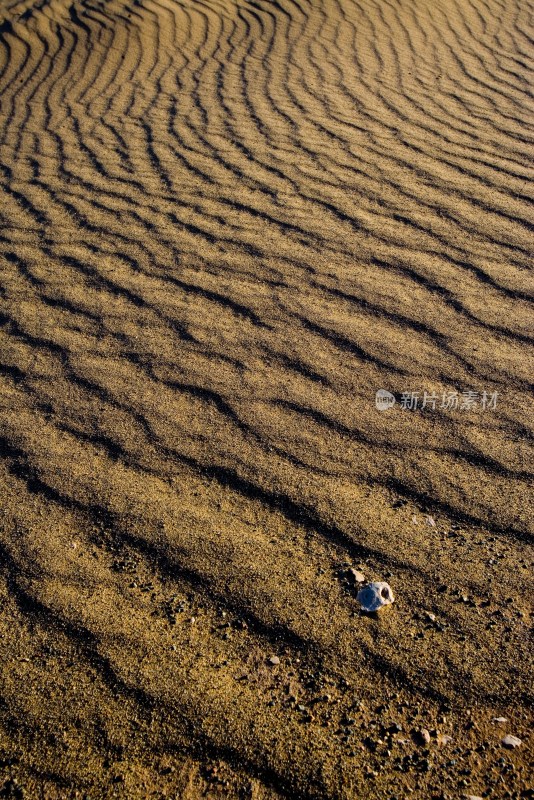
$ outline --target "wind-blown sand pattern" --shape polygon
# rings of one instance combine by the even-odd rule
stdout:
[[[528,645],[532,454],[531,410],[532,344],[533,4],[525,0],[129,0],[0,0],[0,233],[2,478],[0,528],[0,788],[9,797],[203,797],[300,798],[527,797],[532,661]],[[392,392],[499,392],[496,409],[375,409],[375,392],[382,387]],[[392,585],[397,603],[377,618],[362,616],[344,572],[350,565]],[[411,737],[422,726],[433,733],[426,753]],[[499,746],[506,732],[524,742],[513,753]]]

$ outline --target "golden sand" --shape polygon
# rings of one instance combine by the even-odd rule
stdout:
[[[532,210],[534,5],[525,0],[213,0],[0,0],[0,796],[19,798],[227,798],[331,800],[407,798],[527,798],[532,662],[529,646],[532,508]],[[360,613],[348,567],[391,584],[397,602],[374,618]],[[396,394],[395,407],[377,411],[374,394],[381,388]],[[418,408],[401,408],[401,393],[418,393]],[[500,741],[509,732],[523,741],[517,749],[505,750]]]

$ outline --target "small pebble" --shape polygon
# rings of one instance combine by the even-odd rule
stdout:
[[[278,656],[274,655],[273,655],[268,658],[268,664],[272,666],[275,666],[280,664],[280,660]]]
[[[430,732],[424,728],[419,730],[416,734],[416,739],[418,744],[423,745],[428,745],[431,740]]]
[[[360,571],[359,571],[354,568],[350,568],[348,571],[348,576],[351,581],[355,583],[364,583],[366,580],[365,575]]]
[[[507,722],[508,721],[507,718],[500,716],[502,717],[496,717],[492,719],[492,722],[495,723],[502,724]]]
[[[501,744],[505,747],[512,749],[514,749],[518,747],[522,744],[522,740],[512,735],[508,734],[502,739]]]
[[[434,527],[436,526],[436,523],[433,517],[431,516],[427,516],[426,520],[429,526]]]

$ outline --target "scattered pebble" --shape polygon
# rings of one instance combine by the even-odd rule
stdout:
[[[437,742],[439,746],[445,746],[449,744],[452,740],[452,737],[448,735],[442,734],[438,734],[437,737]]]
[[[510,734],[508,734],[502,739],[501,744],[505,747],[512,749],[514,749],[518,747],[522,744],[522,740]]]
[[[492,719],[492,722],[495,723],[502,724],[508,722],[507,718],[500,716],[502,717],[496,717]]]
[[[417,523],[418,525],[418,519],[416,515],[413,515],[412,518],[412,523],[416,525]]]
[[[433,517],[432,516],[428,516],[427,515],[426,520],[429,526],[434,527],[436,526],[436,523]]]
[[[354,568],[350,568],[348,571],[348,576],[351,581],[355,583],[364,583],[366,579],[364,574],[360,571]]]
[[[278,656],[274,655],[273,655],[268,658],[267,663],[272,666],[275,666],[280,664],[280,660]]]
[[[422,745],[420,746],[425,746],[429,744],[431,740],[430,732],[425,728],[423,728],[416,732],[415,737],[417,744]]]

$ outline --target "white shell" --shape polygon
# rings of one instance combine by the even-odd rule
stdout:
[[[394,602],[394,596],[390,586],[385,582],[372,582],[365,586],[358,592],[357,599],[364,611],[371,612],[375,612],[388,605]]]

